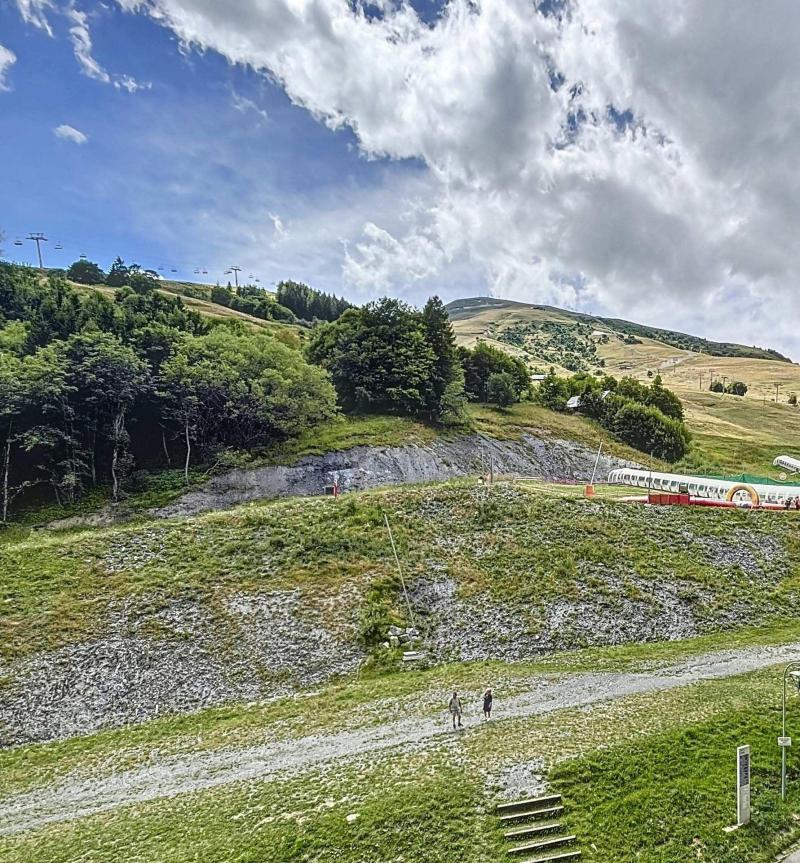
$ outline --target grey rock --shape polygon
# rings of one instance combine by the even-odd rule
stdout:
[[[497,440],[476,435],[465,436],[451,441],[437,440],[429,444],[379,448],[366,446],[304,458],[294,465],[233,470],[211,479],[198,490],[190,491],[169,505],[153,511],[159,517],[185,516],[211,510],[224,509],[249,501],[287,496],[322,495],[326,486],[337,480],[343,492],[399,484],[441,481],[457,477],[488,474],[491,462],[496,476],[511,475],[534,476],[549,480],[589,481],[597,452],[577,442],[539,437],[525,433],[519,440]],[[637,464],[601,455],[596,476],[604,478],[612,468]]]

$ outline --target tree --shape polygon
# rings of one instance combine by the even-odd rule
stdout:
[[[676,394],[667,388],[663,387],[660,375],[656,375],[645,397],[644,403],[657,408],[666,416],[679,420],[683,420],[684,416],[682,404],[680,400]]]
[[[88,436],[86,447],[92,483],[97,484],[97,449],[99,432],[109,443],[109,472],[112,484],[112,496],[115,501],[119,498],[120,475],[128,464],[127,451],[129,440],[125,418],[137,399],[143,394],[148,384],[148,368],[132,348],[123,345],[115,335],[90,330],[73,336],[60,347],[65,358],[66,380],[72,392],[75,414],[81,419]]]
[[[71,264],[66,274],[67,278],[77,283],[89,285],[102,284],[106,277],[104,272],[96,263],[86,260],[77,260]]]
[[[456,424],[463,421],[466,398],[464,394],[464,372],[459,358],[455,337],[448,313],[440,298],[435,296],[428,300],[422,311],[422,318],[425,329],[425,339],[435,355],[430,375],[427,397],[427,410],[430,418],[436,421],[443,421],[450,424]]]
[[[298,352],[265,335],[242,333],[223,326],[204,336],[186,338],[163,364],[159,373],[158,390],[165,415],[178,426],[186,447],[184,473],[187,484],[193,449],[197,447],[204,455],[220,445],[232,445],[244,448],[290,437],[334,415],[335,409],[335,393],[326,374],[306,363]]]
[[[569,387],[566,380],[557,376],[552,366],[548,373],[540,383],[536,393],[536,400],[543,406],[552,410],[564,410],[570,393]]]
[[[428,388],[436,357],[426,337],[426,331],[421,315],[399,300],[384,298],[357,309],[348,309],[338,320],[315,329],[308,348],[308,355],[311,360],[329,371],[341,404],[347,411],[384,412],[415,416],[426,416],[429,405]]]
[[[299,318],[310,321],[316,319],[330,322],[338,319],[347,309],[352,307],[350,303],[335,296],[318,291],[304,284],[291,281],[281,281],[277,287],[277,303],[288,309]]]
[[[712,382],[709,388],[710,392],[723,393],[724,391],[724,386],[721,381],[717,380]]]
[[[502,408],[507,407],[517,401],[517,396],[514,378],[507,372],[497,372],[490,375],[487,384],[487,400]]]
[[[136,265],[132,265],[129,271],[127,284],[134,292],[140,295],[145,295],[158,288],[158,278],[156,273],[150,270],[143,270]]]
[[[622,441],[657,458],[672,462],[679,460],[687,452],[690,440],[690,436],[684,424],[678,420],[667,417],[656,408],[615,396],[610,397],[606,422],[611,431]]]
[[[479,342],[473,350],[463,347],[459,349],[459,354],[464,370],[466,391],[470,401],[489,401],[487,392],[488,380],[492,374],[505,372],[511,376],[514,382],[515,401],[519,401],[522,396],[530,387],[530,374],[522,361],[484,342]]]
[[[227,307],[231,307],[231,301],[233,296],[232,292],[228,289],[219,285],[214,285],[211,290],[211,301],[217,304]]]
[[[129,276],[129,269],[125,264],[122,258],[118,256],[114,261],[106,277],[106,285],[113,287],[122,287],[128,284]]]

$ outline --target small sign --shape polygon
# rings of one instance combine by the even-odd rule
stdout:
[[[788,736],[785,737],[781,736],[778,739],[778,747],[792,747],[792,738]]]
[[[740,826],[750,822],[750,749],[748,745],[737,747],[737,822]]]

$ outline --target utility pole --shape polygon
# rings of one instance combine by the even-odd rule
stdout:
[[[43,233],[39,232],[33,232],[28,235],[27,239],[35,242],[37,247],[37,251],[39,267],[40,270],[44,270],[40,242],[47,242],[47,239]]]
[[[232,266],[225,274],[233,273],[235,277],[235,285],[237,289],[239,287],[238,278],[238,274],[241,270],[241,268],[237,266]]]
[[[728,377],[724,375],[722,376],[723,388],[723,395],[725,391],[725,385],[727,378]]]
[[[775,403],[778,404],[778,391],[780,384],[776,383],[775,386]]]
[[[702,375],[702,371],[699,376],[699,388],[702,392],[703,373]]]

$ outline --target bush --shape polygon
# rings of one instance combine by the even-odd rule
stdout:
[[[681,421],[667,417],[656,408],[620,398],[616,396],[609,396],[604,423],[620,440],[647,454],[673,463],[684,456],[688,449],[690,438],[688,431]]]
[[[725,389],[727,393],[738,396],[744,396],[748,390],[748,386],[743,382],[739,381],[735,381],[730,383]]]

